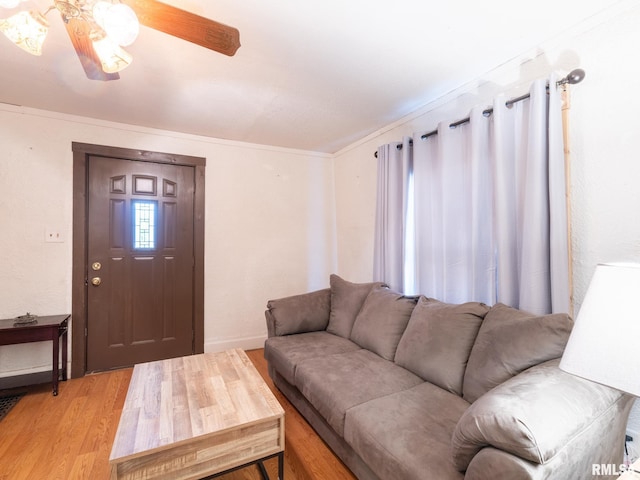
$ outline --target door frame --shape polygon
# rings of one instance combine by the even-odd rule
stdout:
[[[88,210],[87,206],[88,192],[88,164],[90,156],[137,161],[188,166],[194,167],[195,173],[194,216],[194,285],[193,304],[194,326],[193,353],[204,353],[204,244],[205,174],[206,158],[174,154],[72,142],[73,160],[73,238],[72,270],[71,379],[85,376],[87,353],[86,349],[87,321],[88,269],[87,246]]]

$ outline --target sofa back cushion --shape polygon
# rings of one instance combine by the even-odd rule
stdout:
[[[330,333],[349,339],[354,322],[367,296],[375,286],[383,286],[382,282],[364,283],[354,283],[344,280],[337,275],[331,274],[330,279],[331,302],[329,320],[326,330]]]
[[[411,371],[425,380],[453,393],[461,396],[464,375],[470,353],[483,320],[489,309],[485,304],[475,302],[471,302],[458,305],[448,304],[424,297],[420,297],[397,348],[395,362]]]
[[[463,398],[471,403],[491,389],[528,368],[549,360],[561,357],[573,326],[573,322],[567,314],[552,314],[539,316],[501,304],[495,304],[486,315],[470,354],[463,382]]]
[[[397,347],[417,301],[417,297],[408,297],[384,287],[378,286],[373,288],[366,298],[355,320],[350,339],[362,347],[371,351],[388,360],[393,361]]]

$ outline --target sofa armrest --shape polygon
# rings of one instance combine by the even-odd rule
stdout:
[[[623,417],[619,434],[621,442],[624,437],[624,428],[628,416],[631,397],[613,389],[591,382],[561,371],[558,367],[559,358],[530,368],[486,393],[473,403],[460,419],[452,435],[452,449],[453,461],[458,470],[465,471],[478,452],[487,446],[494,447],[536,464],[545,464],[576,438],[582,436],[583,440],[579,449],[585,450],[588,444],[592,443],[609,455],[618,453],[612,445],[605,445],[602,441],[602,428],[593,428],[593,425],[617,417]],[[587,459],[589,463],[597,461],[595,457]]]
[[[329,321],[331,301],[331,290],[327,288],[317,291],[268,301],[265,313],[268,333],[268,337],[278,336],[315,331],[325,330]]]
[[[543,465],[530,462],[508,452],[491,447],[485,447],[473,458],[464,476],[464,480],[583,480],[587,479],[598,480],[618,480],[618,471],[622,472],[625,467],[621,467],[623,447],[621,442],[618,456],[615,460],[605,461],[598,451],[594,451],[590,447],[584,451],[580,439],[575,439],[550,461]],[[601,465],[609,469],[605,472]],[[624,435],[618,438],[623,440]],[[592,434],[590,438],[596,438]],[[609,472],[615,472],[608,476]]]

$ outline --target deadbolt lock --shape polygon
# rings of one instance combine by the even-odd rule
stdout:
[[[95,286],[99,286],[101,283],[101,278],[99,277],[93,277],[91,280],[91,284]]]
[[[95,271],[97,271],[101,269],[101,263],[99,262],[94,262],[92,265],[92,269]]]

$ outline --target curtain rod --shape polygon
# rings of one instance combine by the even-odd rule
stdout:
[[[585,71],[581,69],[574,69],[564,78],[556,82],[556,86],[559,86],[567,84],[576,84],[581,82],[586,75]],[[514,104],[529,98],[530,94],[528,93],[509,100],[505,102],[506,107],[510,107]],[[470,117],[465,118],[449,124],[449,128],[454,128],[470,121]],[[423,140],[438,133],[437,129],[424,134],[420,137]],[[494,109],[490,107],[482,111],[482,114],[486,117],[490,116]],[[402,144],[396,146],[397,149],[402,149]],[[377,158],[377,151],[373,154]],[[411,140],[410,144],[412,144]]]

